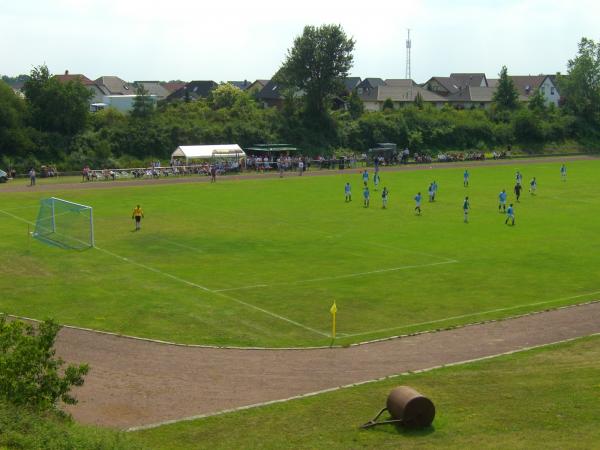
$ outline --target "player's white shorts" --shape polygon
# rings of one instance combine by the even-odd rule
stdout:
[[[505,206],[506,204],[506,200],[502,201],[500,201],[500,205]]]

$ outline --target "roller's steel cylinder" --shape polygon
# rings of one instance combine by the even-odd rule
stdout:
[[[407,386],[399,386],[391,391],[387,399],[387,409],[393,419],[402,421],[405,426],[411,428],[424,428],[430,426],[434,419],[435,415],[435,405],[428,399],[415,390]]]

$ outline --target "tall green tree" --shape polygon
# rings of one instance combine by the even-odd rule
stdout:
[[[579,43],[577,56],[569,61],[567,75],[558,77],[558,84],[564,109],[578,118],[590,130],[592,126],[600,124],[600,44],[583,37]]]
[[[89,114],[89,104],[92,94],[79,80],[62,83],[50,75],[47,66],[43,65],[32,69],[29,80],[24,85],[24,90],[27,102],[30,106],[32,125],[40,131],[57,133],[66,136],[73,136],[85,128]]]
[[[498,109],[513,110],[518,107],[518,93],[512,80],[508,76],[507,71],[507,67],[503,66],[499,75],[500,79],[499,78],[498,86],[493,96],[493,101],[495,102]]]
[[[25,125],[27,111],[25,102],[15,94],[11,88],[4,82],[0,80],[0,155],[8,156],[23,155],[31,151],[33,145],[27,132]]]
[[[340,25],[324,25],[320,27],[308,26],[303,29],[303,34],[295,39],[293,47],[289,49],[285,59],[275,78],[281,83],[304,92],[306,112],[320,116],[325,114],[330,98],[341,89],[341,80],[346,77],[353,63],[353,52],[355,41],[347,36]]]
[[[141,83],[136,86],[136,96],[134,100],[133,107],[131,114],[133,117],[142,118],[147,118],[154,112],[154,108],[155,104],[149,94],[148,90]]]
[[[546,111],[547,107],[545,98],[540,88],[535,90],[533,95],[529,98],[528,107],[531,111],[536,111],[534,112],[542,113]]]

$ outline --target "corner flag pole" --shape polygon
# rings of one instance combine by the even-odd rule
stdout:
[[[337,307],[335,301],[334,302],[330,309],[330,312],[332,316],[332,340],[335,339],[336,335],[336,319]]]

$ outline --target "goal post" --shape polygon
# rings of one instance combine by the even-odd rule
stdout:
[[[41,200],[33,237],[48,244],[64,248],[77,249],[89,248],[94,246],[93,207],[84,205],[54,197]]]

